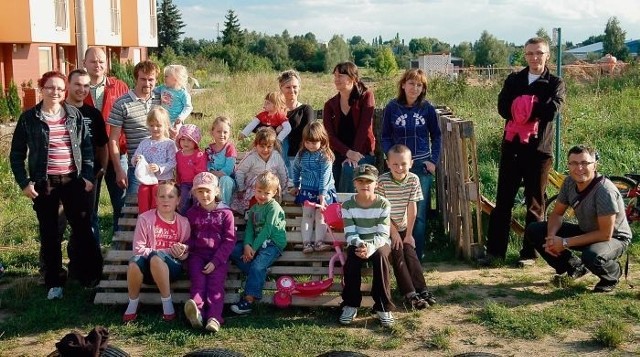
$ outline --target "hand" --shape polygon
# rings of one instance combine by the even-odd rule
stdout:
[[[404,244],[408,244],[415,249],[416,245],[415,244],[415,240],[412,234],[408,233],[407,234],[404,239]]]
[[[102,168],[95,174],[95,177],[96,183],[99,179],[103,178],[106,172],[106,168]]]
[[[144,157],[141,155],[135,155],[132,160],[132,164],[135,166],[138,162],[138,161],[142,159]]]
[[[403,244],[403,242],[400,236],[398,235],[396,236],[392,236],[391,239],[391,247],[393,250],[397,250],[402,248]]]
[[[356,163],[357,164],[360,160],[364,158],[364,156],[360,153],[356,151],[350,150],[349,149],[346,155],[349,160]]]
[[[278,126],[275,130],[277,134],[281,132],[283,128],[281,124],[280,126]]]
[[[90,181],[84,178],[83,179],[85,183],[85,189],[84,187],[85,192],[91,192],[93,190],[94,184]]]
[[[355,252],[356,256],[357,256],[362,259],[366,259],[368,251],[367,250],[367,245],[365,244],[361,244],[360,246],[356,247]]]
[[[245,245],[244,248],[244,253],[242,257],[243,261],[243,262],[247,263],[254,259],[255,252],[251,246],[249,245]]]
[[[173,257],[178,258],[179,258],[184,255],[187,249],[186,245],[182,243],[174,243],[170,248],[170,253]]]
[[[128,186],[128,182],[127,173],[118,165],[119,168],[115,169],[117,170],[116,175],[116,184],[122,189],[126,189]]]
[[[354,161],[348,158],[347,158],[343,161],[342,165],[347,164],[352,167],[354,168],[358,166],[358,162],[356,161]]]
[[[22,191],[24,195],[30,199],[35,199],[38,195],[38,194],[35,189],[35,185],[33,182],[29,182],[29,183]]]
[[[152,171],[150,172],[155,173],[159,171],[159,165],[155,164],[149,164],[148,167],[149,171]]]
[[[214,175],[219,178],[225,176],[224,172],[220,171],[212,170],[209,172],[212,173]]]
[[[215,270],[215,266],[212,262],[208,262],[204,267],[202,271],[203,274],[209,274]]]
[[[169,138],[171,139],[175,139],[175,137],[176,137],[180,127],[183,125],[176,122],[175,125],[175,127],[170,127],[168,128],[169,134]]]
[[[542,246],[545,248],[545,252],[555,257],[558,257],[564,249],[562,245],[562,238],[557,236],[547,236],[545,239],[545,244]]]
[[[427,171],[433,175],[435,174],[436,166],[435,164],[429,161],[425,161],[424,164]]]

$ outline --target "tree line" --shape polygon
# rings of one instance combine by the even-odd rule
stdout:
[[[398,34],[392,39],[384,40],[379,36],[368,41],[357,35],[345,40],[344,36],[335,35],[326,43],[318,40],[313,32],[302,35],[291,35],[286,29],[280,34],[270,35],[241,28],[240,20],[232,8],[227,12],[221,33],[216,39],[195,39],[191,37],[179,38],[184,34],[182,30],[185,25],[181,18],[181,12],[171,0],[159,0],[158,9],[158,29],[159,47],[151,52],[167,61],[178,56],[192,60],[196,66],[204,61],[212,61],[224,70],[231,72],[257,70],[283,70],[289,68],[295,68],[300,71],[317,72],[329,72],[337,62],[350,60],[360,67],[375,69],[381,75],[392,73],[399,68],[409,68],[411,60],[422,54],[439,53],[449,53],[462,59],[464,66],[475,66],[480,67],[495,66],[526,65],[522,51],[522,44],[509,43],[499,39],[485,30],[475,42],[463,41],[455,46],[431,37],[413,38],[407,44]],[[579,45],[603,41],[604,53],[610,53],[619,59],[626,60],[630,56],[624,43],[626,32],[622,30],[616,17],[608,19],[603,35],[592,36]],[[552,41],[547,32],[542,28],[537,31],[536,35]],[[563,49],[574,47],[572,43],[563,43]],[[551,62],[555,61],[555,53],[552,53]],[[562,62],[571,61],[571,57]]]

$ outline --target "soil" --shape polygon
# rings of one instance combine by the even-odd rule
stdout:
[[[521,303],[516,296],[516,292],[523,291],[546,294],[556,289],[550,282],[554,271],[540,263],[535,266],[522,269],[510,268],[479,269],[464,263],[443,263],[433,264],[427,263],[427,283],[435,290],[438,304],[420,312],[420,318],[415,331],[405,331],[402,337],[404,342],[401,346],[386,351],[376,350],[364,350],[360,352],[372,357],[383,356],[452,356],[459,354],[473,352],[484,352],[502,356],[530,356],[534,353],[538,356],[572,356],[577,355],[600,356],[637,356],[640,346],[638,339],[624,344],[616,350],[606,349],[591,342],[589,327],[564,331],[556,335],[537,340],[530,340],[500,337],[481,325],[470,321],[474,312],[490,299],[505,305],[516,306]],[[49,354],[59,337],[58,336],[27,336],[11,340],[14,347],[5,351],[12,356],[45,356]],[[373,318],[358,317],[354,325],[349,327],[351,333],[382,338],[378,330],[378,322]],[[449,349],[441,350],[429,345],[435,332],[446,327],[452,328],[453,332],[448,338]],[[115,339],[112,343],[134,356],[143,355],[144,351],[140,346],[129,345]],[[401,306],[397,306],[399,311],[394,314],[397,321],[414,316]],[[545,307],[553,303],[548,301],[537,303],[527,302],[529,307]],[[593,285],[598,279],[589,274],[584,278],[587,283]],[[633,327],[635,336],[640,336],[640,323]]]

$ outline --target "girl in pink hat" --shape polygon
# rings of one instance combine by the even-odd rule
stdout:
[[[178,206],[178,213],[184,215],[194,202],[191,192],[194,178],[198,173],[207,171],[207,156],[199,147],[199,143],[201,139],[201,133],[199,128],[193,124],[186,124],[181,126],[176,138],[176,143],[179,149],[176,155],[176,180],[180,188],[180,202]]]

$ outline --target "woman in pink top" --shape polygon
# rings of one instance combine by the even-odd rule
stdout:
[[[187,241],[190,235],[190,226],[188,220],[175,212],[179,201],[179,189],[172,181],[166,181],[159,184],[156,197],[157,207],[139,215],[134,234],[133,243],[133,256],[129,263],[127,274],[129,304],[123,316],[123,322],[133,321],[137,318],[140,290],[143,282],[147,284],[157,284],[160,293],[163,310],[163,320],[171,322],[176,316],[170,291],[170,282],[178,278],[182,271],[182,261],[188,257]]]

